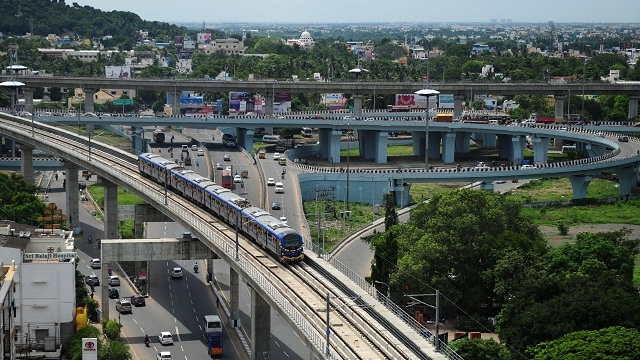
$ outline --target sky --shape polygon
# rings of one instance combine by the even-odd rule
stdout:
[[[394,0],[305,0],[244,0],[240,1],[198,0],[179,1],[171,0],[66,0],[67,4],[77,3],[82,6],[86,5],[105,11],[119,10],[137,13],[143,20],[171,22],[220,23],[356,23],[379,22],[401,23],[456,22],[488,22],[492,19],[510,19],[514,22],[529,22],[533,23],[552,21],[559,23],[636,23],[640,22],[640,8],[638,0],[448,0],[426,0],[422,1]]]

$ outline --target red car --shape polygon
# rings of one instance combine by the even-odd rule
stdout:
[[[133,295],[135,296],[131,296],[130,301],[132,305],[137,306],[144,306],[146,305],[144,296],[138,295]]]

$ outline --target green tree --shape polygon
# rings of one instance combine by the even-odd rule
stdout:
[[[374,257],[372,262],[370,282],[380,281],[390,285],[389,282],[390,276],[396,266],[398,255],[398,244],[396,240],[397,234],[393,227],[399,223],[398,215],[395,206],[395,200],[393,194],[388,193],[383,196],[383,203],[385,210],[385,232],[373,234],[365,239],[370,245],[374,251]]]
[[[385,58],[389,59],[394,60],[406,55],[405,51],[403,47],[390,42],[381,45],[376,47],[375,50],[376,54],[381,58]]]
[[[114,340],[118,339],[120,335],[121,329],[123,326],[115,320],[110,320],[102,319],[103,332],[108,339],[110,340]]]
[[[6,219],[31,225],[38,225],[37,217],[43,215],[46,205],[35,195],[38,189],[35,185],[26,182],[23,176],[13,173],[0,173],[0,214]]]
[[[498,343],[492,339],[463,339],[448,343],[449,347],[457,353],[462,358],[466,360],[510,360],[510,354],[507,348],[503,345]]]
[[[598,330],[590,331],[578,331],[567,334],[555,340],[540,343],[526,351],[533,360],[560,359],[640,359],[640,333],[637,329],[615,326]]]
[[[110,340],[106,345],[100,348],[99,356],[99,360],[131,360],[133,357],[129,350],[129,346],[117,340]]]

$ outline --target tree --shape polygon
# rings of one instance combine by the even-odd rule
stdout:
[[[111,340],[104,346],[100,348],[99,357],[100,360],[132,360],[132,354],[130,353],[128,345],[125,344],[120,341],[116,340]]]
[[[503,345],[498,343],[492,339],[463,339],[448,343],[449,347],[453,350],[462,358],[466,360],[510,360],[510,354],[507,348]]]
[[[0,214],[6,219],[31,225],[38,225],[37,218],[43,215],[46,205],[35,195],[38,189],[35,185],[26,182],[23,176],[13,173],[0,173]]]
[[[527,352],[534,360],[557,359],[640,359],[640,333],[637,329],[615,326],[598,330],[590,331],[581,331],[573,332],[551,341],[541,343],[529,349]]]
[[[406,55],[404,48],[391,42],[388,42],[384,44],[376,47],[375,51],[377,55],[381,58],[385,58],[389,59],[394,60]]]
[[[396,240],[398,234],[392,228],[399,223],[398,215],[395,206],[395,200],[393,194],[388,193],[383,196],[383,204],[385,208],[385,232],[381,233],[375,233],[365,239],[370,245],[374,251],[374,257],[372,261],[372,267],[370,279],[372,283],[379,281],[389,284],[389,280],[397,261],[398,255],[398,244]]]
[[[519,204],[510,200],[499,194],[465,189],[436,195],[428,203],[420,204],[412,211],[410,220],[405,224],[393,228],[397,235],[399,253],[397,270],[392,276],[392,282],[395,286],[413,284],[412,293],[426,293],[438,288],[448,298],[466,311],[473,312],[481,306],[491,310],[496,305],[495,278],[491,271],[501,257],[510,251],[542,253],[546,252],[546,243],[537,227],[521,214]]]
[[[102,319],[101,323],[103,327],[103,331],[106,337],[111,340],[115,340],[119,338],[122,325],[116,321],[114,320],[110,320]]]

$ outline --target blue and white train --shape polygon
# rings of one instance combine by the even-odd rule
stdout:
[[[207,178],[200,175],[156,154],[150,153],[143,153],[138,156],[138,167],[141,174],[145,177],[149,178],[162,185],[166,183],[168,188],[172,190],[218,217],[233,227],[237,225],[239,230],[273,255],[281,262],[298,262],[304,258],[302,235],[265,210],[251,205],[247,200]]]

